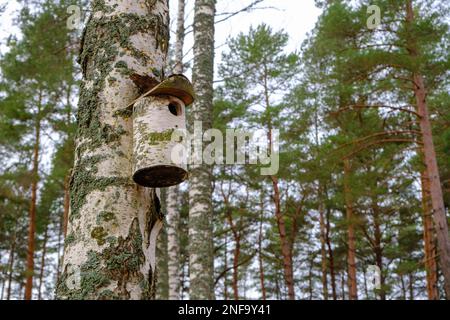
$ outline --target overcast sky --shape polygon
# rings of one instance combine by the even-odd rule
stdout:
[[[225,48],[225,43],[228,37],[236,36],[240,32],[247,32],[252,25],[256,26],[262,23],[268,24],[275,30],[284,29],[290,36],[290,40],[288,50],[293,51],[299,49],[308,32],[313,28],[318,16],[320,12],[314,5],[314,0],[265,0],[256,7],[260,9],[246,13],[242,13],[224,22],[218,24],[216,28],[216,45],[217,51],[216,58],[216,64],[220,63],[221,53]],[[16,0],[0,0],[1,4],[7,3],[7,11],[2,15],[0,25],[1,53],[6,50],[4,44],[7,37],[12,33],[18,34],[18,29],[13,26],[13,19],[19,7]],[[247,6],[254,0],[217,0],[217,13],[234,12]],[[187,60],[192,59],[192,52],[193,36],[191,32],[186,40],[185,52],[189,53],[185,56]],[[194,0],[187,0],[187,7],[186,11],[187,19],[187,25],[191,24],[193,19],[193,14]],[[177,0],[170,0],[170,5],[172,17],[172,29],[175,29],[175,20],[177,8]],[[224,16],[219,16],[218,20],[222,18]],[[172,35],[172,39],[176,38]]]
[[[220,63],[221,53],[226,47],[225,45],[227,38],[235,36],[241,32],[246,33],[252,25],[256,26],[262,23],[268,24],[276,31],[283,29],[290,35],[290,41],[287,50],[292,51],[300,49],[301,45],[307,34],[313,28],[320,13],[319,9],[315,7],[314,0],[266,0],[257,6],[257,8],[266,8],[252,11],[248,13],[242,13],[224,22],[217,24],[216,29],[216,65]],[[246,7],[254,1],[251,0],[217,0],[217,14],[229,12],[234,12]],[[187,0],[187,24],[192,24],[193,14],[193,9],[195,0]],[[172,29],[175,29],[177,5],[177,0],[170,0],[172,19]],[[193,38],[191,33],[187,38],[185,52],[192,48]],[[187,54],[186,61],[192,60],[192,55]],[[216,20],[220,20],[223,16],[219,16]]]

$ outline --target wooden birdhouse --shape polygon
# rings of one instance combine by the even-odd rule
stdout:
[[[140,186],[152,188],[162,188],[177,185],[186,180],[188,176],[187,167],[187,159],[174,159],[174,148],[179,142],[173,141],[172,136],[175,130],[186,130],[186,119],[185,108],[194,102],[193,87],[187,78],[181,75],[173,75],[156,86],[141,96],[130,105],[133,109],[133,143],[134,157],[133,180]]]

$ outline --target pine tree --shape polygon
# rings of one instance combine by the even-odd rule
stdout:
[[[13,123],[20,123],[22,128],[22,141],[32,152],[30,160],[30,195],[27,264],[25,294],[25,299],[32,299],[33,277],[35,271],[34,262],[36,243],[37,208],[39,196],[42,142],[44,136],[62,111],[58,101],[65,86],[74,84],[72,56],[67,48],[71,33],[60,25],[65,26],[65,21],[60,19],[63,11],[60,6],[49,1],[44,1],[33,8],[24,5],[19,17],[19,24],[24,37],[19,40],[10,37],[8,44],[10,50],[2,59],[1,65],[3,78],[2,88],[6,95],[3,104],[6,112],[5,116]],[[47,37],[47,31],[51,26],[59,30],[51,37]],[[13,113],[9,112],[10,108],[17,109]]]
[[[224,61],[219,72],[224,79],[224,86],[229,89],[230,100],[238,105],[248,105],[248,108],[253,108],[257,105],[262,105],[264,109],[262,113],[256,112],[249,113],[247,120],[251,126],[267,130],[270,143],[272,150],[274,136],[273,129],[287,125],[280,120],[285,116],[281,110],[285,105],[275,101],[273,97],[277,94],[287,90],[297,71],[298,56],[294,54],[284,54],[283,50],[287,43],[288,37],[284,32],[273,33],[271,29],[265,25],[250,29],[249,35],[240,34],[237,38],[230,41],[230,51],[223,56]],[[293,261],[293,254],[294,240],[298,232],[296,223],[299,215],[288,216],[282,209],[282,190],[280,190],[280,177],[276,175],[269,176],[272,187],[272,196],[277,227],[280,239],[281,253],[283,260],[285,282],[289,292],[289,299],[295,299]],[[290,167],[287,163],[279,167]],[[290,146],[294,149],[294,145]]]
[[[445,42],[447,29],[441,15],[446,10],[444,4],[440,3],[436,6],[427,6],[425,1],[416,2],[422,7],[420,18],[414,21],[407,15],[410,3],[406,1],[397,2],[383,1],[377,2],[383,14],[382,26],[372,31],[367,28],[367,3],[363,1],[351,4],[347,1],[334,1],[328,4],[313,37],[310,65],[317,66],[315,79],[323,83],[328,96],[326,102],[340,118],[340,127],[348,117],[343,117],[344,113],[353,113],[359,121],[375,111],[383,121],[381,126],[372,126],[380,131],[362,132],[351,131],[358,135],[349,136],[343,145],[357,148],[347,154],[352,156],[373,148],[385,148],[385,144],[402,144],[398,151],[406,157],[411,156],[406,144],[423,143],[424,134],[429,136],[431,130],[424,124],[423,110],[425,107],[421,100],[413,101],[411,95],[420,95],[416,86],[420,81],[411,76],[423,73],[427,75],[430,96],[437,87],[437,81],[445,72],[446,62],[441,61],[442,52],[438,48]],[[419,57],[411,53],[411,45],[419,47],[427,52]],[[428,140],[429,150],[424,152],[434,164],[436,159],[430,147],[432,141]],[[446,242],[442,235],[448,233],[437,229],[436,234],[441,233],[441,250]],[[445,249],[442,259],[446,259]],[[445,266],[445,261],[441,261],[441,265]]]

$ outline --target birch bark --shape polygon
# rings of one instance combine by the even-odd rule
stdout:
[[[212,166],[195,164],[190,167],[189,212],[190,270],[190,299],[209,300],[214,299],[213,254],[212,215]],[[194,121],[201,121],[205,131],[212,127],[213,80],[214,72],[214,34],[215,29],[214,22],[216,0],[195,0],[194,35],[195,42],[194,51],[193,84],[197,99],[190,111],[190,125],[194,125]]]
[[[139,90],[132,80],[136,75],[147,76],[156,81],[161,81],[164,76],[163,68],[167,54],[169,30],[168,0],[93,0],[91,4],[92,13],[84,32],[79,60],[83,71],[83,82],[81,88],[78,116],[78,128],[74,169],[71,181],[71,205],[62,272],[57,288],[57,299],[153,299],[155,294],[155,256],[156,238],[162,226],[159,199],[154,190],[140,187],[132,181],[133,128],[131,114],[123,109],[139,96]]]

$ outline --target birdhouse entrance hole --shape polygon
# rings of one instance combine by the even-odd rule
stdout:
[[[182,114],[182,107],[179,103],[175,101],[171,101],[168,106],[168,108],[171,114],[173,114],[175,116],[181,116]]]

